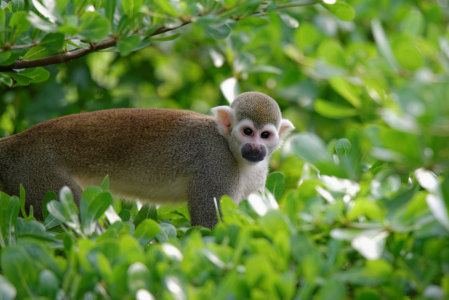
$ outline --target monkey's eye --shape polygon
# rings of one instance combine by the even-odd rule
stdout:
[[[248,136],[252,135],[253,133],[253,131],[249,128],[245,128],[243,131],[244,134]]]
[[[270,133],[268,132],[264,132],[261,134],[261,138],[266,139],[268,139],[270,137]]]

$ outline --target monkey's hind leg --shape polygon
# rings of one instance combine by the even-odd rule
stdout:
[[[31,204],[33,207],[33,216],[38,220],[43,220],[42,207],[42,202],[45,195],[48,191],[55,192],[59,201],[59,194],[62,187],[67,186],[71,189],[76,205],[79,206],[82,190],[80,188],[69,174],[61,170],[57,170],[52,168],[47,168],[45,169],[41,168],[38,170],[27,172],[27,175],[24,175],[18,178],[13,178],[15,177],[6,175],[6,179],[2,184],[3,186],[2,191],[9,195],[15,195],[19,196],[20,192],[20,183],[24,188],[26,196],[25,210],[28,215],[29,213]],[[21,174],[25,174],[23,171]]]

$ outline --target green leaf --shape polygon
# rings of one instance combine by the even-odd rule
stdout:
[[[320,138],[314,134],[310,133],[303,133],[294,136],[292,140],[292,144],[294,153],[305,160],[313,164],[321,162],[332,162],[332,160],[324,142]]]
[[[338,140],[335,147],[336,147],[336,151],[338,155],[347,156],[349,153],[352,147],[352,145],[348,139],[344,138]]]
[[[391,45],[394,54],[397,60],[401,66],[409,70],[414,71],[424,66],[424,62],[423,55],[419,49],[418,49],[413,41],[407,37],[403,37],[401,38],[396,38]]]
[[[13,284],[4,277],[5,276],[0,275],[0,299],[5,300],[11,300],[15,299],[17,293],[16,289]]]
[[[100,186],[101,189],[106,192],[107,191],[109,191],[109,175],[106,175],[104,179],[103,180],[103,181]]]
[[[11,2],[12,6],[12,10],[14,13],[20,11],[24,10],[25,8],[25,4],[24,0],[12,0]]]
[[[139,242],[141,246],[148,244],[151,240],[155,238],[156,236],[161,230],[157,222],[151,219],[144,219],[139,225],[136,229],[133,235]]]
[[[43,218],[45,221],[48,215],[48,212],[47,205],[50,201],[55,200],[57,200],[57,196],[55,192],[48,191],[45,195],[42,202],[42,212]]]
[[[143,4],[143,0],[121,0],[122,5],[124,13],[131,18],[135,16],[135,15],[139,13],[139,11]],[[162,0],[160,1],[163,2]]]
[[[17,221],[20,209],[20,202],[17,196],[12,196],[9,200],[9,204],[7,209],[6,218],[6,231],[5,240],[6,244],[7,244],[11,245],[15,243],[15,239],[14,232],[17,232]]]
[[[96,223],[99,219],[104,213],[110,205],[112,205],[113,200],[112,195],[108,192],[103,192],[96,196],[92,202],[89,203],[85,219],[82,219],[84,231],[87,235],[91,235],[95,231]],[[85,201],[83,197],[81,201]]]
[[[176,17],[178,16],[178,12],[172,5],[169,0],[159,0],[161,1],[157,1],[157,5],[162,9],[162,11],[169,15]]]
[[[357,290],[356,289],[355,296],[355,300],[380,300],[382,299],[379,293],[375,288],[364,287]]]
[[[59,281],[55,274],[49,270],[45,269],[40,272],[39,277],[39,295],[42,296],[47,297],[51,299],[55,299],[57,292],[58,294],[59,286]]]
[[[353,20],[355,16],[355,12],[352,6],[345,2],[341,1],[337,1],[336,3],[331,5],[327,4],[323,4],[327,9],[341,20],[344,21],[349,21]]]
[[[174,40],[180,36],[182,34],[178,33],[170,36],[169,36],[161,38],[152,38],[152,41],[169,41]]]
[[[5,61],[9,59],[11,55],[11,52],[7,51],[3,51],[5,52],[0,52],[0,63]],[[1,38],[0,41],[1,43]]]
[[[327,280],[325,284],[319,289],[318,294],[318,299],[323,300],[342,300],[346,299],[347,294],[345,285],[336,279],[329,279],[331,280]]]
[[[264,26],[269,24],[269,22],[267,19],[259,17],[249,17],[239,21],[238,25],[240,26],[244,26],[259,27]]]
[[[284,174],[283,174],[279,172],[274,172],[268,175],[266,182],[266,188],[275,196],[276,200],[279,200],[281,196],[284,189],[285,183],[285,179]]]
[[[42,67],[38,67],[36,68],[32,68],[21,71],[19,74],[24,77],[28,78],[30,82],[35,83],[46,81],[49,77],[50,75],[49,71],[48,71]]]
[[[160,223],[158,224],[161,230],[161,231],[156,234],[156,238],[158,242],[163,243],[170,241],[168,240],[176,238],[177,234],[176,229],[172,224],[166,223]]]
[[[349,117],[358,115],[358,113],[356,109],[348,107],[343,106],[339,104],[328,101],[321,99],[316,99],[313,104],[316,112],[321,115],[328,118],[333,118],[337,119]]]
[[[149,218],[155,220],[153,221],[157,221],[157,210],[155,205],[153,204],[145,203],[137,214],[133,222],[136,227],[144,220]]]
[[[129,36],[123,39],[121,39],[117,42],[117,46],[121,55],[124,56],[126,56],[132,52],[135,47],[137,47],[140,43],[140,37],[137,35],[133,35],[135,36]]]
[[[26,194],[24,189],[21,183],[20,186],[20,190],[19,194],[20,198],[20,204],[21,212],[24,218],[27,218],[27,215],[25,211],[25,201]]]
[[[132,294],[136,293],[138,290],[142,289],[146,290],[150,290],[150,282],[151,276],[150,272],[146,266],[140,262],[136,262],[128,268],[127,273],[127,278],[126,282],[128,283],[128,288]],[[147,299],[155,299],[150,297]]]
[[[98,13],[94,12],[85,12],[81,18],[80,30],[79,34],[84,37],[90,40],[99,40],[107,36],[109,32],[109,25],[108,20],[102,17]]]
[[[59,195],[60,202],[55,200],[51,201],[47,204],[47,208],[50,214],[51,214],[57,219],[63,222],[74,230],[79,234],[81,234],[81,229],[79,220],[78,215],[78,208],[74,202],[72,193],[68,187],[63,187],[60,192],[60,197]]]
[[[14,40],[16,38],[15,37],[26,30],[27,30],[31,23],[27,20],[28,14],[24,12],[18,12],[14,14],[13,15],[9,22],[9,26],[13,28],[12,32],[13,34],[12,36]],[[13,40],[10,42],[14,42]]]
[[[391,278],[393,267],[387,261],[383,260],[376,260],[374,261],[366,261],[365,266],[361,267],[354,267],[347,271],[336,274],[335,276],[345,282],[353,284],[362,285],[379,285],[383,283],[387,283],[391,282]]]
[[[361,101],[357,93],[352,85],[345,79],[341,77],[334,77],[328,80],[332,88],[350,103],[356,108],[360,107],[361,105]]]
[[[109,0],[103,2],[103,5],[105,9],[105,14],[106,16],[109,20],[112,25],[115,11],[116,10],[117,0]],[[123,4],[123,1],[122,2]]]
[[[258,222],[260,225],[263,233],[270,238],[273,238],[282,231],[288,234],[289,232],[285,217],[280,211],[276,210],[269,210],[265,215],[258,220]]]
[[[231,28],[226,24],[224,23],[220,25],[203,26],[204,31],[210,36],[216,39],[224,39],[229,36],[230,32],[231,34]]]
[[[345,53],[339,41],[332,39],[326,39],[321,42],[317,50],[318,50],[318,54],[319,56],[324,58],[327,62],[333,65],[335,65],[339,67],[347,68],[346,59]]]
[[[122,209],[118,215],[119,215],[119,216],[122,220],[122,221],[126,222],[130,220],[131,214],[129,210],[123,209]]]
[[[22,247],[15,245],[6,248],[2,250],[1,263],[3,274],[11,283],[13,283],[17,290],[18,296],[19,298],[32,297],[32,293],[29,284],[33,284],[37,280],[38,274],[38,268],[36,268],[31,257]]]
[[[41,223],[34,220],[32,220],[25,223],[25,226],[22,227],[20,232],[19,237],[31,237],[40,240],[52,242],[53,240],[51,235],[46,232],[46,230],[45,226]]]
[[[362,215],[368,217],[372,220],[377,220],[381,222],[382,222],[385,216],[377,204],[377,203],[367,199],[357,199],[357,200],[350,210],[347,214],[348,221],[349,220],[353,220]]]

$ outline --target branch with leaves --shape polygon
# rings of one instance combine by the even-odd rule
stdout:
[[[46,80],[49,74],[42,66],[69,62],[97,51],[117,51],[124,56],[148,46],[152,41],[168,41],[179,37],[180,33],[160,38],[155,37],[161,34],[172,31],[188,24],[194,23],[204,29],[205,33],[216,39],[224,39],[231,33],[233,24],[237,21],[244,21],[249,26],[260,26],[268,24],[267,14],[276,13],[278,9],[314,5],[322,2],[283,2],[255,0],[191,1],[174,2],[169,0],[149,1],[139,0],[135,1],[123,0],[119,2],[115,0],[99,1],[58,1],[16,0],[10,2],[0,10],[0,73],[0,80],[9,86],[22,85]],[[352,8],[344,2],[339,1],[333,5],[324,5],[342,19],[351,19],[355,13]],[[36,68],[32,70],[25,69]]]

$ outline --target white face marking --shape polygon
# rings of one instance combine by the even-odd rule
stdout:
[[[271,156],[273,153],[280,145],[279,141],[279,137],[278,130],[275,125],[271,124],[266,124],[259,127],[255,125],[252,121],[245,119],[238,123],[233,129],[231,134],[238,143],[239,153],[244,145],[249,144],[256,148],[264,147],[266,148],[267,158]],[[247,160],[242,158],[245,162]]]

